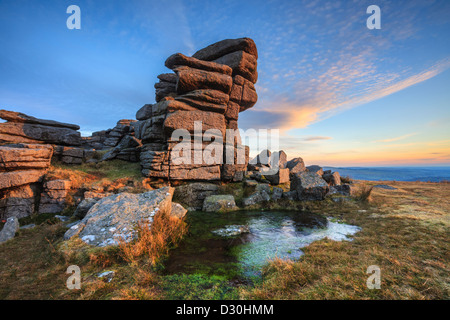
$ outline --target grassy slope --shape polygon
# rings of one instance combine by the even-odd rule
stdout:
[[[448,299],[450,290],[448,238],[450,229],[448,196],[450,189],[450,184],[402,182],[388,182],[399,190],[373,189],[370,202],[346,202],[339,204],[329,201],[311,205],[311,209],[362,227],[362,231],[355,235],[353,242],[318,241],[305,249],[305,254],[299,262],[274,261],[266,267],[263,280],[254,287],[231,287],[219,277],[187,276],[159,276],[157,265],[145,256],[127,262],[117,249],[102,250],[90,248],[78,240],[62,242],[64,228],[50,220],[31,230],[21,230],[15,239],[0,246],[0,299],[184,299],[246,298],[252,299]],[[73,291],[66,289],[65,282],[68,276],[65,271],[70,264],[78,264],[83,272],[82,289]],[[367,290],[366,285],[367,275],[366,270],[369,265],[378,265],[381,269],[381,290]],[[116,274],[111,282],[97,278],[96,274],[105,270],[114,270]]]

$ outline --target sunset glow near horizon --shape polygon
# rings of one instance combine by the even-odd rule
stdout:
[[[254,107],[240,114],[239,127],[245,130],[249,128],[280,129],[280,146],[291,158],[301,156],[306,163],[333,166],[397,166],[450,165],[450,1],[347,1],[188,1],[17,1],[7,0],[0,3],[0,109],[19,111],[36,117],[79,124],[83,135],[113,127],[119,119],[135,119],[136,111],[146,103],[154,103],[154,85],[158,74],[168,72],[163,63],[170,54],[180,52],[190,56],[197,50],[222,39],[248,37],[254,40],[258,49],[258,102]],[[76,3],[81,9],[81,30],[68,30],[66,7]],[[367,9],[371,4],[381,7],[381,30],[370,30],[366,27]]]

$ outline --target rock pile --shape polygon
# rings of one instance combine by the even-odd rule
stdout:
[[[226,129],[238,129],[237,122],[239,113],[252,107],[258,101],[254,84],[257,80],[257,51],[255,43],[249,38],[223,40],[198,51],[191,58],[180,53],[169,56],[164,65],[175,72],[158,75],[159,82],[155,84],[156,104],[146,104],[136,113],[137,122],[133,123],[135,135],[143,143],[140,158],[143,176],[176,180],[211,180],[242,181],[247,164],[248,158],[248,149],[241,145],[240,138],[226,137]],[[210,143],[205,143],[205,132],[210,129],[214,129],[215,135],[220,134],[222,138],[218,141],[214,140],[215,145],[220,152],[211,152],[214,161],[203,159],[192,161],[196,151],[204,152]],[[172,138],[172,133],[178,129],[183,129],[190,134],[202,134],[198,143],[184,143],[192,151],[186,151],[183,154],[172,152],[180,140],[178,136]],[[240,159],[239,163],[225,163],[224,158],[228,155],[229,159]],[[191,158],[191,161],[179,161],[184,157]],[[196,121],[201,121],[201,128],[197,128]],[[227,149],[227,138],[232,142]],[[185,153],[192,152],[192,156]]]
[[[259,181],[265,180],[273,185],[284,184],[289,182],[289,176],[290,170],[287,166],[287,154],[283,151],[273,152],[273,153],[269,150],[263,150],[254,158],[249,161],[248,170],[247,174],[252,179]]]
[[[114,128],[95,132],[92,133],[92,136],[88,137],[82,137],[82,145],[86,148],[90,148],[94,149],[99,150],[107,149],[116,147],[122,139],[126,136],[134,136],[134,129],[132,125],[136,120],[127,119],[119,120]]]

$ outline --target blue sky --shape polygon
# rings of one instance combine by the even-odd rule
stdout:
[[[134,119],[136,111],[144,104],[154,102],[154,85],[157,75],[168,71],[164,66],[165,58],[178,51],[189,55],[209,44],[227,38],[249,37],[255,40],[259,51],[257,88],[259,99],[255,107],[241,114],[238,125],[242,128],[280,128],[282,136],[280,147],[287,151],[289,157],[302,156],[307,164],[342,165],[450,165],[450,40],[450,1],[348,1],[127,1],[23,1],[1,0],[0,5],[0,108],[23,112],[38,117],[79,124],[84,134],[114,126],[118,119]],[[76,3],[81,9],[81,30],[68,30],[66,26],[66,7]],[[373,3],[381,8],[381,30],[366,29],[367,7]]]

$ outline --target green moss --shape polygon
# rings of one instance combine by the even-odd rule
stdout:
[[[193,274],[189,275],[183,274],[176,274],[162,277],[162,287],[165,293],[165,299],[176,300],[234,300],[239,299],[238,290],[230,285],[229,281],[225,277],[219,276],[208,276],[201,274]]]

